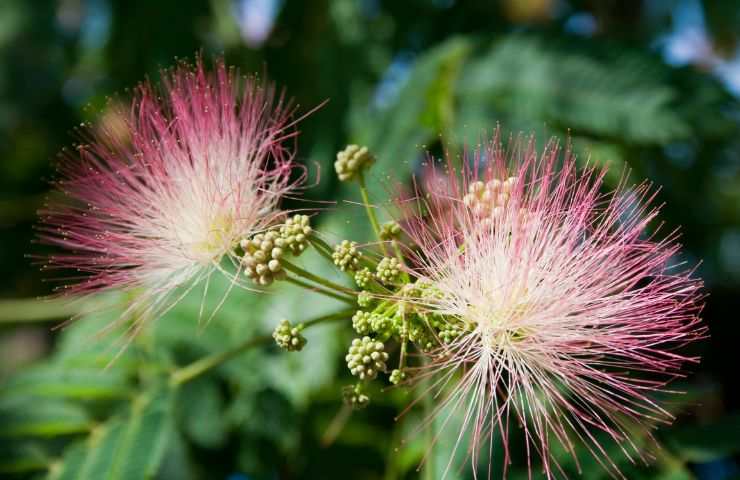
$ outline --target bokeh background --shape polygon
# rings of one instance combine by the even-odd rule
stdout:
[[[425,152],[455,154],[500,123],[506,132],[535,132],[542,143],[548,135],[568,136],[581,160],[610,164],[613,183],[627,167],[634,180],[647,179],[662,187],[658,196],[667,230],[681,226],[686,260],[705,281],[708,297],[704,315],[712,336],[694,349],[704,360],[675,387],[687,393],[668,402],[678,420],[656,434],[664,449],[657,450],[641,436],[634,439],[654,461],[648,466],[633,464],[614,449],[609,450],[629,479],[740,479],[740,392],[738,372],[740,281],[740,2],[733,0],[500,0],[1,0],[0,5],[0,387],[0,478],[319,479],[376,479],[439,478],[446,465],[445,436],[419,473],[417,469],[429,438],[411,431],[421,412],[392,419],[409,400],[400,390],[374,396],[372,408],[348,416],[341,408],[339,389],[351,381],[341,359],[352,332],[338,325],[312,330],[306,352],[284,356],[269,348],[245,354],[174,393],[161,385],[168,371],[258,333],[269,332],[282,316],[297,321],[335,306],[282,286],[265,298],[234,294],[207,328],[198,324],[199,299],[189,299],[137,339],[111,368],[102,368],[116,351],[114,340],[94,336],[116,310],[36,300],[53,289],[29,256],[44,254],[44,247],[33,243],[36,211],[44,203],[57,153],[75,142],[75,126],[88,121],[116,122],[109,105],[128,100],[129,88],[180,58],[221,55],[244,72],[258,72],[277,82],[306,111],[329,98],[330,102],[302,123],[298,157],[309,166],[318,185],[306,192],[307,198],[337,200],[316,220],[335,237],[363,235],[354,192],[339,185],[330,172],[335,152],[349,142],[368,144],[379,158],[371,176],[376,199],[382,199],[386,176],[403,181],[419,167]],[[587,479],[606,478],[599,466],[583,452],[580,469]],[[79,311],[91,312],[67,329],[51,327]],[[516,453],[511,477],[527,479],[524,467]],[[575,477],[580,467],[562,455],[563,470]],[[471,478],[469,468],[451,472],[448,478]]]

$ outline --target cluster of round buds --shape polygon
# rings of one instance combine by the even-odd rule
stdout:
[[[355,145],[348,145],[345,149],[337,153],[337,159],[334,164],[335,169],[340,181],[348,181],[353,180],[362,169],[370,165],[374,160],[367,147]]]
[[[391,373],[389,379],[390,383],[397,385],[403,381],[407,378],[407,376],[406,372],[400,369],[394,369]]]
[[[342,391],[344,402],[349,405],[354,409],[361,409],[367,406],[370,399],[365,390],[365,386],[361,383],[357,383],[356,385],[350,385],[343,388]]]
[[[312,232],[312,229],[309,222],[309,217],[306,215],[297,214],[292,217],[287,219],[283,225],[279,229],[280,235],[283,240],[285,248],[289,249],[296,256],[301,254],[308,247],[308,239]]]
[[[360,288],[367,288],[367,287],[373,279],[373,275],[371,271],[366,267],[360,270],[355,273],[354,278],[356,285]]]
[[[444,343],[448,344],[457,338],[467,330],[466,325],[461,322],[454,323],[451,320],[440,318],[435,315],[430,322],[430,324],[435,330],[439,339]]]
[[[397,331],[396,324],[393,318],[385,315],[375,314],[370,318],[372,332],[377,334],[378,338],[383,339],[388,339]]]
[[[362,290],[357,296],[357,301],[358,305],[362,308],[366,308],[370,306],[372,303],[374,298],[373,297],[369,292]]]
[[[369,334],[372,330],[372,321],[373,313],[360,310],[355,312],[352,318],[352,324],[354,329],[357,333],[361,335],[365,335]]]
[[[509,201],[511,191],[515,185],[516,177],[510,177],[505,180],[493,179],[487,182],[477,181],[470,184],[468,188],[468,192],[463,198],[464,204],[471,209],[478,218],[485,219],[498,216]]]
[[[400,226],[397,222],[393,221],[389,221],[382,225],[379,233],[380,239],[386,241],[395,239],[399,237],[401,232]]]
[[[423,351],[428,351],[435,347],[438,343],[433,333],[427,325],[422,319],[418,319],[414,316],[405,331],[402,326],[401,335],[404,335],[419,348]]]
[[[357,338],[353,340],[348,353],[345,358],[350,372],[362,380],[371,380],[376,378],[379,371],[386,371],[386,362],[388,359],[388,355],[384,350],[384,344],[366,336],[361,339]]]
[[[258,235],[256,235],[250,239],[243,239],[240,244],[244,252],[243,261],[245,275],[252,279],[256,283],[263,286],[270,285],[273,281],[283,278],[285,274],[280,263],[280,259],[284,253],[283,245],[284,241],[278,232],[272,230]]]
[[[357,243],[344,240],[336,246],[332,255],[335,264],[343,271],[349,270],[356,271],[359,265],[359,260],[362,255],[361,251],[357,248]]]
[[[280,324],[275,329],[272,335],[277,345],[281,348],[288,351],[299,351],[306,345],[307,341],[305,337],[301,333],[303,326],[302,324],[293,327],[288,320],[282,320]]]
[[[385,257],[381,259],[376,268],[376,277],[381,283],[390,284],[398,280],[401,270],[400,262],[396,258],[390,257]]]

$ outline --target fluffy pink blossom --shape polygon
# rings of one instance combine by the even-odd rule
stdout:
[[[675,231],[660,239],[650,229],[659,210],[649,206],[654,196],[646,184],[628,190],[622,182],[615,190],[603,194],[605,170],[591,167],[578,172],[573,157],[552,140],[539,156],[533,141],[512,143],[510,152],[505,151],[497,137],[468,158],[461,174],[448,165],[446,186],[427,192],[405,225],[408,234],[420,248],[414,256],[416,274],[439,292],[435,299],[421,301],[417,307],[465,328],[462,335],[429,355],[428,363],[417,370],[419,400],[431,394],[435,397],[437,425],[446,425],[461,411],[461,427],[452,457],[465,452],[475,466],[497,454],[506,466],[512,461],[509,449],[511,428],[522,428],[529,472],[539,462],[546,478],[561,478],[567,476],[553,454],[553,445],[575,457],[577,443],[584,445],[612,476],[622,476],[615,462],[609,458],[596,436],[612,438],[630,458],[646,458],[633,432],[648,436],[654,427],[672,417],[654,398],[671,380],[682,376],[682,365],[698,361],[676,350],[706,334],[698,319],[702,306],[701,281],[691,278],[691,271],[674,262],[679,251]],[[495,451],[496,439],[501,441],[504,451]]]
[[[216,271],[226,272],[221,264],[224,258],[234,259],[232,251],[241,239],[260,231],[277,219],[280,199],[297,185],[290,178],[294,165],[289,141],[295,136],[290,107],[272,86],[246,78],[217,61],[214,72],[207,73],[200,58],[194,67],[183,63],[163,74],[161,89],[143,83],[138,89],[129,111],[118,109],[116,122],[103,122],[95,129],[85,129],[86,141],[62,157],[57,187],[64,199],[50,205],[42,214],[41,239],[65,250],[49,258],[49,266],[76,270],[82,274],[63,290],[80,295],[112,289],[132,290],[136,299],[126,314],[136,311],[137,320],[159,317],[195,286],[207,289],[209,277]],[[235,282],[235,274],[227,274]]]

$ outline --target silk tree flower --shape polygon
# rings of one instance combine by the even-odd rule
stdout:
[[[161,89],[145,83],[138,88],[129,111],[118,110],[121,119],[114,130],[105,123],[82,134],[86,141],[62,156],[56,186],[63,199],[42,211],[41,240],[64,250],[50,257],[48,267],[77,270],[82,275],[62,291],[81,295],[116,289],[134,292],[135,300],[121,319],[137,314],[132,332],[139,330],[143,319],[159,317],[196,286],[206,288],[213,272],[225,273],[235,284],[237,276],[221,266],[224,257],[236,261],[234,250],[240,240],[265,229],[282,215],[278,208],[281,198],[298,186],[290,177],[295,166],[290,148],[294,134],[291,105],[270,85],[242,76],[219,61],[209,74],[200,58],[194,66],[183,63],[163,74]]]
[[[592,167],[577,171],[573,156],[552,140],[539,156],[533,141],[514,143],[506,153],[497,136],[472,156],[460,173],[448,165],[446,186],[425,193],[423,202],[399,204],[407,212],[404,228],[418,247],[412,259],[417,277],[436,293],[416,302],[415,308],[460,327],[461,335],[430,353],[427,362],[416,370],[418,400],[434,395],[436,407],[427,422],[436,416],[440,425],[449,425],[453,415],[461,411],[461,428],[451,457],[466,451],[474,466],[501,454],[507,476],[512,426],[521,428],[529,470],[538,461],[546,478],[561,478],[567,475],[553,455],[553,445],[575,457],[576,445],[583,444],[612,476],[623,476],[602,445],[604,436],[617,443],[630,458],[647,459],[636,438],[650,438],[653,427],[671,420],[671,414],[654,399],[672,379],[683,376],[682,367],[697,360],[676,350],[707,334],[698,317],[702,307],[701,282],[674,260],[679,252],[675,231],[661,239],[649,230],[659,210],[649,205],[655,196],[646,184],[627,189],[624,181],[611,193],[602,193],[605,171]],[[494,449],[499,440],[503,446],[500,452]]]

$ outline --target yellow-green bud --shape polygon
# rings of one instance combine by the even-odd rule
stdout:
[[[356,285],[360,288],[366,288],[373,279],[373,275],[371,271],[366,267],[355,273],[354,278]]]
[[[358,295],[357,298],[357,302],[360,307],[365,308],[369,307],[372,303],[373,301],[373,297],[369,292],[365,291],[361,291]]]
[[[381,283],[388,284],[394,283],[399,277],[401,270],[400,262],[396,258],[390,257],[384,257],[378,264],[376,270],[376,277]]]
[[[284,242],[284,247],[290,250],[291,253],[297,256],[301,254],[308,246],[308,239],[312,233],[312,229],[310,225],[310,218],[306,215],[297,214],[292,217],[287,219],[283,225],[279,229],[280,235]]]
[[[374,160],[367,147],[355,145],[348,145],[345,149],[337,153],[337,158],[334,164],[335,169],[340,181],[348,181],[353,180],[362,169],[368,167]]]
[[[336,246],[332,255],[335,264],[343,271],[349,270],[354,272],[359,266],[359,260],[362,255],[361,251],[357,248],[357,243],[344,240]]]
[[[281,348],[288,351],[299,351],[306,345],[307,341],[305,337],[300,333],[304,326],[301,324],[293,327],[288,320],[282,320],[280,324],[277,326],[272,335],[277,345]]]
[[[344,402],[349,405],[354,409],[361,409],[367,406],[370,399],[365,390],[365,386],[361,383],[354,385],[350,385],[343,388],[342,391]]]
[[[390,383],[397,385],[403,381],[407,378],[407,376],[406,372],[400,369],[394,369],[391,373],[389,379]]]
[[[244,251],[244,255],[242,260],[245,275],[259,285],[264,286],[270,285],[275,280],[283,279],[285,275],[279,260],[284,254],[285,243],[277,231],[272,230],[267,232],[256,235],[250,239],[245,239],[241,241],[240,245]]]
[[[394,221],[389,221],[382,225],[379,233],[381,240],[390,240],[400,237],[401,229],[398,223]]]
[[[353,340],[345,359],[349,368],[351,373],[362,380],[371,380],[377,377],[378,372],[382,372],[386,371],[386,362],[388,359],[388,355],[384,350],[384,343],[374,340],[367,336],[361,339],[357,338]]]

